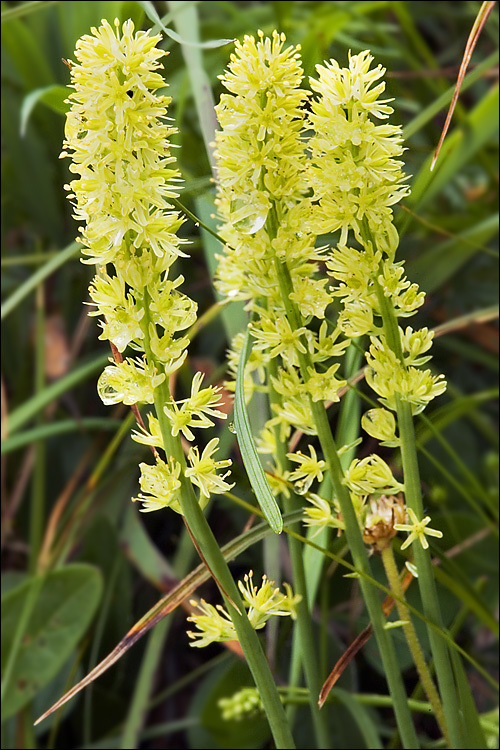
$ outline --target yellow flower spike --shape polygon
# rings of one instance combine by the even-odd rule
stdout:
[[[412,509],[408,508],[407,512],[412,524],[395,524],[393,528],[397,531],[405,531],[409,532],[409,536],[402,545],[400,549],[404,550],[411,544],[418,539],[424,549],[428,548],[429,544],[426,538],[426,535],[438,538],[443,538],[443,532],[431,528],[427,528],[427,524],[432,520],[429,515],[419,521],[415,513]]]

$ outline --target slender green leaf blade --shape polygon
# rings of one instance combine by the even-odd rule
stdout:
[[[480,749],[487,747],[486,741],[484,735],[480,722],[477,709],[472,696],[470,686],[460,657],[456,652],[452,652],[451,656],[453,669],[459,698],[459,704],[457,707],[457,719],[461,729],[463,741],[463,747]]]
[[[21,136],[25,135],[30,116],[38,103],[43,103],[54,111],[61,114],[65,114],[68,110],[68,106],[65,102],[70,92],[65,86],[55,84],[49,86],[38,88],[31,92],[24,98],[21,109],[20,118],[20,130]]]
[[[225,39],[211,40],[204,42],[195,42],[187,40],[183,38],[173,30],[166,27],[164,23],[158,14],[152,2],[145,0],[138,0],[138,4],[142,7],[144,11],[153,23],[158,25],[163,31],[166,34],[175,41],[182,45],[197,47],[204,49],[210,49],[219,47],[228,44],[233,43],[235,39]]]
[[[28,295],[46,278],[65,263],[79,253],[81,246],[75,241],[51,258],[22,284],[16,290],[1,306],[1,318],[2,320]]]
[[[248,328],[238,367],[235,397],[235,406],[234,410],[236,434],[242,457],[250,482],[263,512],[272,529],[277,533],[281,533],[283,526],[283,522],[279,508],[271,491],[257,453],[250,427],[244,396],[244,370],[250,347],[250,334]]]
[[[33,396],[28,400],[22,404],[9,415],[7,423],[7,434],[12,434],[33,417],[47,405],[72,388],[108,361],[109,355],[100,355],[95,358],[74,369],[67,375],[62,377]]]

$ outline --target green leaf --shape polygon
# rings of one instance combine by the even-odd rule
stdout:
[[[247,329],[245,340],[238,365],[234,409],[236,434],[242,457],[250,482],[262,510],[272,529],[277,533],[281,533],[283,526],[283,522],[280,511],[268,483],[257,452],[251,431],[245,404],[244,391],[244,370],[251,346],[249,329]]]
[[[421,253],[407,264],[408,277],[417,283],[421,289],[427,293],[431,293],[440,288],[471,259],[480,251],[484,251],[485,244],[498,233],[499,214],[495,213],[487,218],[450,239],[429,248]]]
[[[451,133],[444,142],[435,170],[429,171],[433,156],[432,153],[424,163],[412,186],[412,190],[407,202],[413,210],[421,209],[438,195],[455,176],[498,131],[498,106],[499,90],[498,85],[491,89],[468,115],[466,127],[458,129]],[[403,231],[410,220],[409,215],[401,222]]]
[[[55,84],[36,89],[28,94],[23,100],[20,115],[20,134],[24,137],[29,119],[36,105],[40,102],[46,105],[54,111],[61,114],[65,114],[69,108],[66,102],[69,92],[67,87]]]
[[[2,455],[39,441],[44,441],[52,437],[64,434],[78,432],[83,430],[112,431],[118,430],[122,422],[119,420],[108,417],[89,417],[78,420],[74,419],[68,420],[61,420],[37,426],[32,429],[21,432],[2,440],[1,449]]]
[[[54,256],[53,256],[24,282],[16,290],[1,306],[1,318],[2,320],[29,294],[46,278],[65,263],[79,253],[81,246],[76,242],[69,245]]]
[[[108,362],[109,355],[100,355],[72,370],[68,375],[62,377],[33,396],[28,400],[22,404],[9,415],[7,425],[7,429],[8,435],[19,429],[22,425],[33,417],[48,404],[72,388],[78,383],[82,381],[97,369],[103,366]]]
[[[83,564],[72,564],[62,569],[49,573],[42,582],[16,655],[10,676],[10,688],[6,692],[3,704],[2,721],[6,720],[30,701],[60,670],[87,629],[97,608],[102,590],[102,581],[99,571],[94,567]],[[1,643],[2,665],[4,665],[12,649],[26,599],[32,586],[37,583],[37,579],[29,579],[2,597],[2,624]]]
[[[365,706],[361,705],[351,694],[341,688],[335,687],[332,692],[335,696],[345,707],[349,712],[354,722],[357,726],[366,744],[366,748],[374,749],[380,749],[383,747],[378,732],[370,714]]]
[[[470,686],[460,657],[456,652],[452,652],[451,657],[459,701],[457,708],[457,721],[461,731],[463,743],[462,747],[472,749],[476,748],[479,749],[487,747],[486,740],[480,722],[477,709],[472,696]]]
[[[156,11],[152,2],[145,0],[138,0],[138,3],[143,9],[146,14],[153,23],[158,25],[170,38],[182,45],[190,46],[205,49],[213,49],[228,44],[233,43],[235,39],[225,39],[211,40],[204,42],[195,42],[186,40],[174,31],[166,27],[164,23],[171,19],[175,14],[174,12],[169,14],[162,20]],[[188,5],[185,3],[181,3],[182,6]]]

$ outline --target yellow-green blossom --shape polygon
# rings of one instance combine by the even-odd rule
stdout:
[[[395,479],[390,468],[387,464],[380,456],[374,454],[362,459],[353,459],[345,474],[344,482],[349,488],[353,492],[360,495],[383,494],[393,494],[398,492],[404,490],[404,486]]]
[[[213,642],[222,642],[226,641],[237,640],[237,634],[229,615],[221,605],[214,606],[202,599],[199,603],[193,600],[190,601],[191,606],[201,611],[201,615],[193,615],[187,618],[189,622],[194,622],[199,631],[188,631],[187,634],[192,640],[191,646],[200,648],[208,645]]]
[[[311,86],[320,98],[312,100],[311,126],[316,132],[309,142],[312,154],[310,177],[314,193],[314,222],[319,233],[341,230],[340,245],[345,245],[351,230],[360,241],[362,222],[366,220],[380,250],[393,252],[397,246],[397,234],[392,224],[392,205],[408,193],[400,162],[397,158],[403,154],[401,127],[384,124],[376,124],[369,118],[385,119],[394,110],[386,104],[389,100],[377,100],[386,87],[384,82],[374,85],[386,72],[380,65],[370,70],[373,58],[367,50],[357,55],[349,55],[349,68],[341,68],[335,60],[316,66],[319,79],[311,79]]]
[[[426,538],[426,535],[432,536],[438,538],[442,538],[443,534],[441,531],[429,528],[427,528],[427,525],[432,519],[428,516],[419,521],[416,515],[412,509],[408,507],[407,511],[411,521],[411,524],[399,523],[393,526],[396,531],[406,531],[410,534],[400,548],[404,550],[411,544],[418,539],[424,549],[428,548],[429,544]]]
[[[178,496],[181,485],[179,479],[181,468],[172,458],[169,463],[165,463],[161,458],[157,457],[155,466],[144,463],[140,464],[141,475],[139,480],[142,491],[134,500],[143,502],[142,512],[148,512],[169,507],[181,514],[181,509]]]
[[[215,424],[209,417],[215,417],[223,419],[227,418],[227,414],[214,407],[222,405],[220,396],[221,388],[212,386],[200,390],[204,375],[199,372],[194,375],[191,388],[191,394],[190,398],[164,405],[164,411],[171,424],[173,437],[181,432],[187,440],[195,440],[190,428],[208,428]]]
[[[361,421],[362,428],[371,436],[381,441],[381,445],[388,447],[397,447],[400,443],[399,438],[396,437],[396,421],[392,412],[382,408],[376,408],[369,410],[363,414]]]
[[[129,358],[121,362],[117,362],[107,366],[98,381],[98,392],[104,404],[111,405],[122,402],[127,405],[139,403],[154,403],[154,389],[165,380],[165,373],[159,373],[154,365],[150,364],[144,359],[138,359],[133,360]]]
[[[310,506],[304,507],[304,524],[310,527],[315,527],[315,531],[312,534],[311,539],[318,535],[324,528],[328,527],[340,529],[344,529],[344,524],[341,518],[337,500],[333,504],[316,494],[312,493],[307,493],[305,497]]]
[[[315,448],[309,443],[309,456],[305,455],[300,451],[293,453],[288,453],[286,457],[298,464],[298,468],[291,472],[289,476],[290,481],[295,482],[301,482],[300,487],[300,494],[307,492],[315,479],[322,482],[323,476],[323,471],[327,465],[323,459],[318,460]]]
[[[260,588],[253,584],[253,571],[244,576],[244,582],[239,581],[238,585],[243,597],[243,603],[248,612],[249,621],[254,629],[261,629],[271,616],[290,616],[295,619],[296,613],[296,606],[301,597],[293,594],[289,585],[285,583],[286,594],[281,593],[264,574]],[[237,635],[228,614],[221,605],[214,606],[202,600],[199,605],[192,600],[191,604],[203,613],[199,615],[193,615],[187,619],[198,627],[198,632],[188,631],[188,635],[193,641],[192,646],[203,647],[215,641],[237,640]]]
[[[198,448],[194,446],[190,448],[188,455],[189,468],[185,472],[187,477],[201,490],[201,495],[208,499],[211,494],[220,494],[229,491],[234,485],[225,481],[230,472],[220,475],[217,474],[217,469],[226,468],[232,464],[229,459],[217,461],[212,457],[218,447],[219,442],[219,438],[214,438],[207,444],[200,457]]]
[[[271,616],[291,616],[294,620],[296,616],[296,606],[302,597],[293,594],[290,585],[284,582],[286,593],[282,593],[274,586],[274,582],[269,580],[265,574],[262,578],[262,582],[260,587],[255,586],[253,582],[253,570],[244,576],[244,582],[239,581],[238,586],[242,594],[244,603],[247,608],[250,621],[255,629],[261,629]]]
[[[372,337],[370,349],[366,356],[368,364],[365,374],[367,382],[380,397],[380,401],[390,409],[396,411],[396,393],[403,401],[410,403],[413,415],[422,412],[430,401],[443,393],[446,389],[446,382],[443,375],[434,375],[428,370],[420,370],[414,367],[405,367],[383,340]],[[424,335],[424,341],[428,337]]]
[[[87,262],[102,265],[112,262],[123,279],[136,288],[141,288],[169,268],[176,256],[182,253],[176,233],[183,220],[168,204],[168,198],[177,195],[178,171],[170,166],[174,161],[169,150],[169,136],[175,131],[164,123],[169,98],[156,93],[165,87],[165,81],[157,71],[161,67],[160,58],[166,54],[156,46],[161,37],[141,31],[135,32],[131,20],[115,30],[104,19],[101,26],[77,41],[75,54],[77,61],[70,66],[73,91],[69,97],[71,108],[67,115],[63,156],[72,155],[70,170],[79,176],[67,186],[74,200],[75,219],[86,222],[82,230],[83,252],[89,257]]]

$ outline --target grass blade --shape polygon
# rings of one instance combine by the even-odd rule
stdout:
[[[283,526],[283,522],[280,511],[268,483],[256,449],[250,427],[244,396],[244,371],[250,348],[250,334],[247,328],[245,340],[238,367],[236,386],[234,411],[236,434],[242,457],[250,482],[263,512],[272,529],[277,533],[281,533]]]

